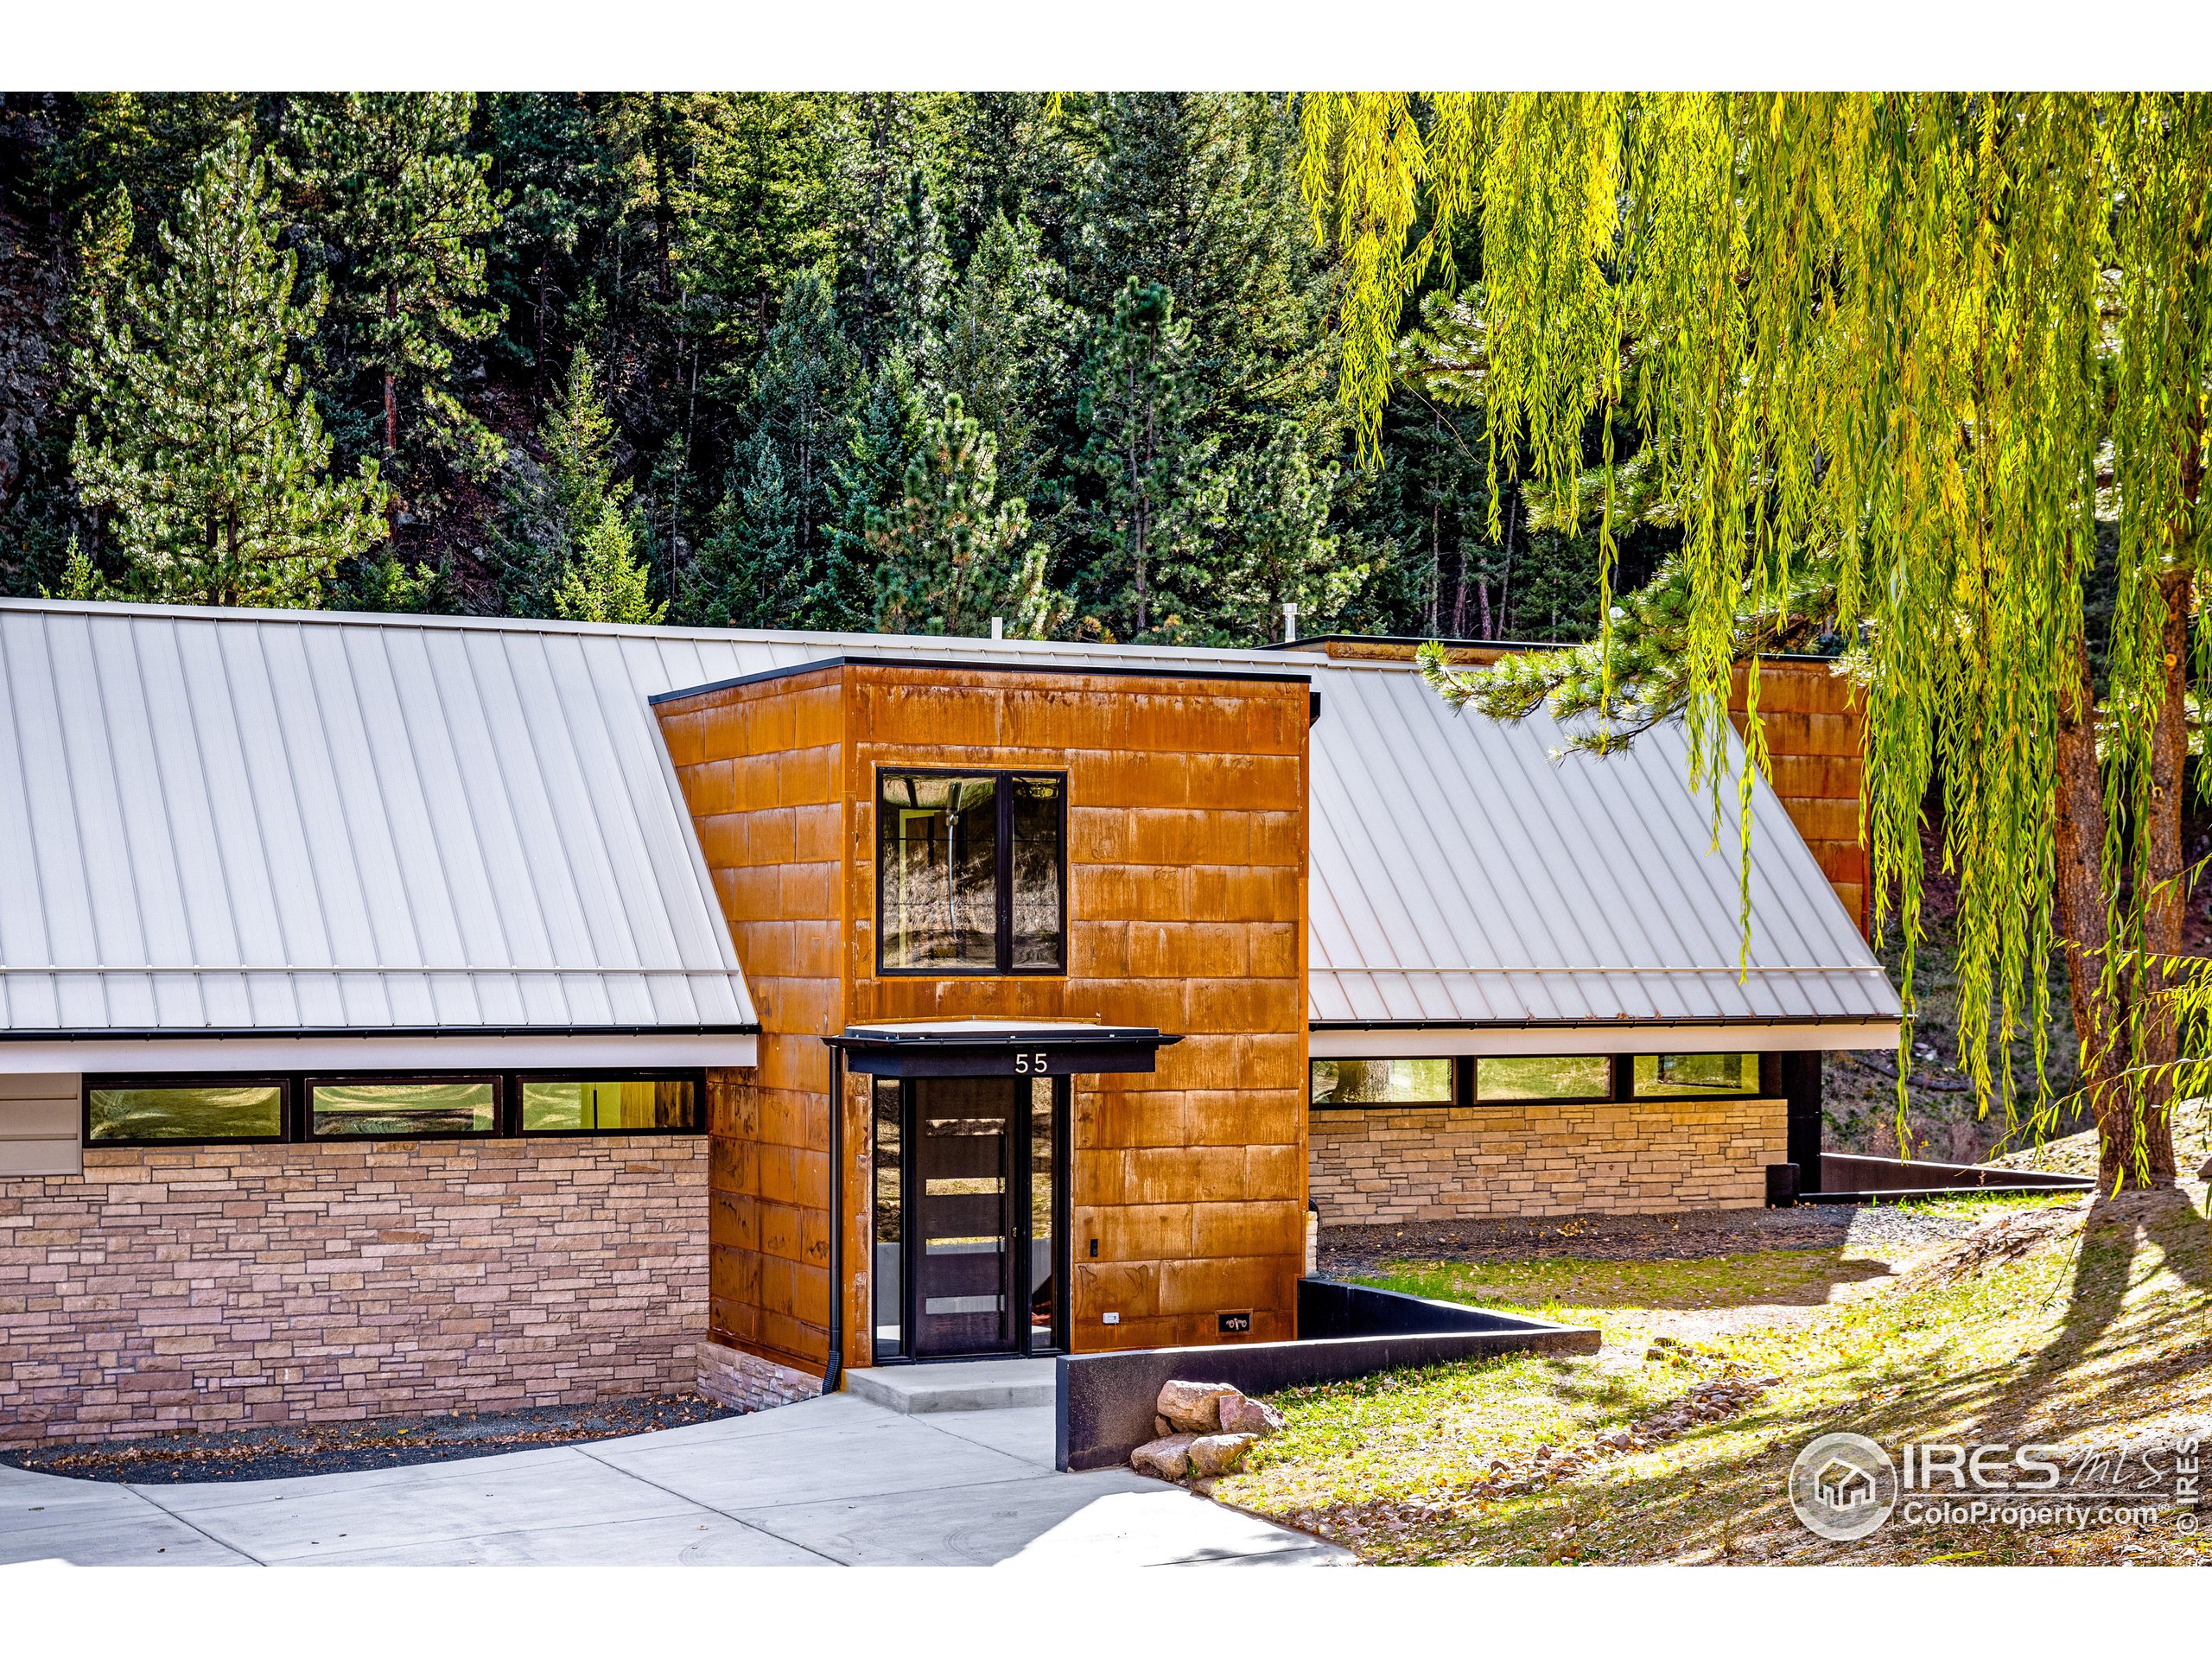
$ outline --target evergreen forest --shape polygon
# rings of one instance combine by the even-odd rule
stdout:
[[[1539,640],[1589,638],[1599,591],[1595,534],[1551,529],[1503,483],[1494,513],[1479,401],[1450,370],[1446,266],[1405,301],[1401,385],[1363,453],[1336,391],[1338,270],[1299,189],[1296,100],[1269,94],[10,94],[0,99],[0,592],[172,601],[976,634],[1239,645],[1281,638],[1286,602],[1316,631]],[[1624,538],[1618,582],[1632,589],[1667,550],[1651,531]]]

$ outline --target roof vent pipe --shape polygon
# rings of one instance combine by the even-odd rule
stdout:
[[[995,615],[991,620],[991,638],[995,640],[1001,640],[1004,636],[1004,618]]]
[[[1285,601],[1282,606],[1285,629],[1284,637],[1285,643],[1294,643],[1298,638],[1297,628],[1298,605],[1294,601]]]

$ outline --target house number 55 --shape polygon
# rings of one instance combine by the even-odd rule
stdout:
[[[1046,1069],[1047,1055],[1043,1052],[1016,1052],[1014,1071],[1020,1075],[1045,1075]]]

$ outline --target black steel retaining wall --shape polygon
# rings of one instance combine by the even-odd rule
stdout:
[[[1160,1385],[1171,1380],[1228,1383],[1249,1395],[1414,1367],[1519,1352],[1592,1354],[1599,1345],[1596,1330],[1308,1278],[1299,1284],[1299,1338],[1294,1341],[1146,1350],[1061,1357],[1058,1362],[1057,1465],[1065,1471],[1122,1465],[1135,1447],[1154,1438],[1155,1403]]]
[[[1965,1192],[2014,1192],[2050,1191],[2088,1192],[2095,1189],[2094,1179],[2044,1172],[1826,1153],[1821,1157],[1821,1192],[1799,1195],[1802,1202],[1851,1202],[1870,1196],[1898,1198],[1941,1195]]]

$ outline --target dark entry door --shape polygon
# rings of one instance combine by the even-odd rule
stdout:
[[[1010,1352],[1027,1345],[1028,1319],[1026,1300],[1014,1295],[1018,1224],[1017,1135],[1026,1131],[1026,1091],[1016,1078],[959,1077],[920,1081],[916,1102],[912,1166],[914,1357]]]

